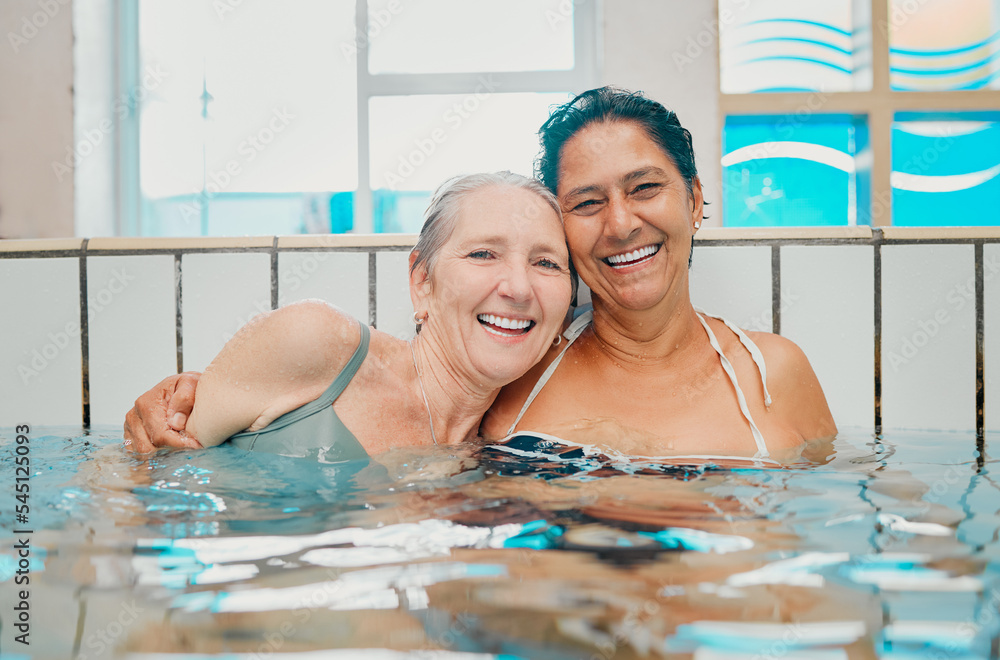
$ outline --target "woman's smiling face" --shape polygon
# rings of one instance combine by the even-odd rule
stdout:
[[[428,282],[417,287],[415,308],[427,310],[428,318],[424,332],[431,331],[459,367],[481,375],[498,386],[515,380],[541,359],[564,320],[571,296],[568,253],[559,215],[538,195],[525,189],[508,186],[490,186],[470,193],[462,200],[451,235],[441,249]]]
[[[686,294],[688,263],[695,224],[702,216],[702,195],[699,181],[694,179],[691,194],[675,164],[637,123],[619,121],[592,124],[582,129],[566,142],[561,149],[557,193],[563,210],[566,235],[573,260],[582,279],[603,303],[634,311],[652,309],[666,299]]]

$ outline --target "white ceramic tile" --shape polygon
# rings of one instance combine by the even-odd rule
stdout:
[[[771,248],[767,246],[695,246],[690,278],[691,299],[694,305],[712,314],[722,315],[744,329],[758,331],[772,331]]]
[[[110,256],[88,257],[89,351],[91,418],[93,424],[120,424],[138,396],[167,376],[176,372],[176,333],[174,257],[165,256]]]
[[[279,252],[278,261],[279,285],[279,306],[310,298],[319,298],[335,305],[367,324],[369,319],[368,300],[368,252]]]
[[[1000,431],[1000,244],[986,244],[983,251],[985,358],[985,420],[987,428],[996,431]]]
[[[887,245],[882,248],[882,403],[883,425],[885,429],[934,429],[973,430],[975,426],[975,322],[973,245]]]
[[[395,252],[386,251],[376,254],[377,328],[402,339],[408,339],[414,337],[413,307],[410,299],[408,281],[408,252],[403,251]]]
[[[82,413],[79,260],[75,258],[53,258],[49,259],[0,259],[0,345],[0,427],[28,424],[32,426],[53,425],[82,425]]]
[[[873,431],[874,417],[874,249],[870,246],[841,246],[785,246],[781,248],[781,334],[796,342],[806,354],[822,386],[832,413],[839,427],[864,427]]]
[[[183,370],[203,370],[214,358],[225,344],[244,324],[257,315],[271,310],[270,255],[266,253],[209,253],[205,254],[184,254],[182,261]]]

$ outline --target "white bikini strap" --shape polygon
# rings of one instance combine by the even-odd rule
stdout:
[[[538,380],[507,432],[508,436],[513,433],[515,428],[537,395],[547,382],[565,355],[569,348],[582,333],[592,320],[593,314],[592,310],[588,310],[572,321],[562,335],[567,340],[567,344],[559,355],[546,369]]]
[[[751,356],[758,369],[763,389],[765,406],[770,407],[772,400],[767,389],[766,378],[766,364],[763,356],[758,346],[746,334],[742,329],[723,317],[710,314],[699,308],[695,308],[695,311],[703,315],[712,317],[724,323],[729,329],[735,333]]]
[[[755,457],[760,458],[768,458],[769,454],[762,434],[750,414],[745,397],[739,385],[733,368],[730,362],[723,352],[715,335],[700,313],[697,313],[698,318],[708,335],[711,345],[720,357],[721,363],[735,390],[741,412],[749,424],[758,450]]]

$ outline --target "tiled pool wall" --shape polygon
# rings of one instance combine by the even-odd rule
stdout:
[[[0,242],[0,427],[26,423],[38,425],[119,425],[136,397],[171,372],[203,369],[229,338],[255,314],[305,298],[322,298],[400,338],[412,336],[411,307],[407,284],[407,257],[414,235],[332,236],[172,239],[83,239]],[[1000,228],[925,229],[848,227],[828,229],[702,229],[696,241],[691,279],[694,305],[728,317],[749,330],[773,330],[796,341],[810,357],[839,426],[873,429],[935,429],[979,432],[1000,427]]]

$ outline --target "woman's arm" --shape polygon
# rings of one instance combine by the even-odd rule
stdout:
[[[317,398],[323,393],[347,362],[361,339],[357,320],[324,302],[311,300],[293,304],[254,318],[229,341],[204,372],[198,383],[194,407],[184,431],[205,447],[217,445],[239,431],[263,428],[280,416]]]

